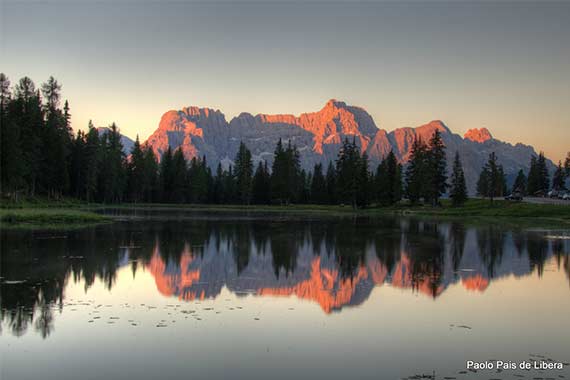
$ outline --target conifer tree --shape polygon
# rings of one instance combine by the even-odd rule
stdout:
[[[521,195],[526,195],[527,183],[527,179],[522,169],[520,169],[515,180],[513,184],[513,192],[517,191],[521,193]]]
[[[494,198],[501,196],[505,193],[506,181],[502,167],[497,160],[496,154],[493,152],[489,155],[489,159],[481,171],[477,185],[477,189],[478,195],[489,198],[492,204]]]
[[[153,150],[150,146],[145,146],[143,149],[144,169],[143,186],[143,198],[145,202],[153,202],[158,200],[159,186],[159,169],[158,162]]]
[[[173,155],[172,150],[170,146],[168,146],[167,150],[163,153],[160,164],[160,191],[161,195],[160,197],[162,202],[172,202],[173,200],[174,179]]]
[[[451,179],[450,197],[454,206],[462,206],[466,202],[467,198],[467,191],[464,173],[462,165],[459,154],[459,152],[456,152]]]
[[[172,173],[171,171],[172,179],[171,178],[172,187],[170,194],[171,196],[170,201],[174,203],[182,203],[186,202],[187,198],[189,180],[188,182],[188,170],[187,163],[181,148],[178,148],[174,153],[172,159]]]
[[[566,190],[565,182],[566,180],[566,174],[563,166],[561,161],[559,161],[558,165],[553,175],[552,184],[552,189],[554,190],[561,191]]]
[[[401,167],[392,151],[380,162],[377,168],[376,174],[374,178],[375,195],[378,202],[383,205],[392,205],[401,200],[402,192],[402,182]]]
[[[405,180],[406,185],[405,188],[406,194],[411,203],[415,204],[419,202],[423,194],[423,187],[426,175],[426,163],[427,147],[420,137],[416,137],[413,143],[407,168],[406,167]]]
[[[251,153],[242,141],[235,159],[235,171],[234,173],[236,180],[237,193],[240,203],[244,204],[248,204],[251,202],[253,173],[253,165]]]
[[[145,189],[143,188],[145,172],[145,164],[144,155],[140,143],[138,135],[137,136],[131,152],[127,165],[127,177],[128,187],[127,185],[128,193],[128,199],[133,202],[137,202],[142,201]]]
[[[103,190],[103,202],[117,203],[122,200],[125,190],[126,185],[125,166],[125,159],[119,129],[113,122],[108,131],[103,135],[104,142],[105,140],[102,164],[102,169],[99,174],[102,176]]]
[[[9,194],[11,198],[18,199],[18,190],[22,188],[24,181],[22,175],[23,166],[22,157],[22,152],[20,142],[20,127],[8,110],[11,98],[10,87],[10,80],[2,73],[0,73],[0,171],[1,179],[0,188],[2,193]]]
[[[446,161],[445,146],[442,139],[439,130],[436,130],[430,139],[426,163],[426,179],[424,195],[425,199],[430,202],[434,206],[439,204],[439,198],[445,193],[447,188]]]
[[[44,108],[46,117],[45,126],[43,130],[43,143],[50,147],[50,149],[45,150],[43,164],[41,174],[43,189],[47,192],[48,196],[59,199],[68,188],[69,184],[69,178],[67,161],[71,139],[71,137],[65,116],[59,108],[59,104],[61,87],[57,81],[51,76],[47,82],[42,85],[42,93],[45,100]]]
[[[253,180],[253,203],[258,204],[270,204],[271,200],[270,194],[271,184],[270,174],[268,171],[267,161],[259,162]]]
[[[334,166],[332,162],[329,163],[326,174],[326,178],[327,202],[329,204],[337,204],[337,190],[336,171]]]
[[[84,152],[85,171],[84,178],[85,184],[83,189],[85,193],[81,196],[89,202],[96,198],[99,174],[101,164],[101,160],[103,153],[101,147],[100,139],[98,131],[93,125],[92,121],[89,121],[88,131],[86,137]]]
[[[317,163],[314,167],[311,184],[311,192],[310,190],[311,198],[311,202],[315,204],[326,204],[328,199],[326,179],[323,173],[322,163]]]

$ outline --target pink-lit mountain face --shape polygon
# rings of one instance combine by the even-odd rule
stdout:
[[[530,146],[519,144],[514,145],[493,139],[488,129],[472,129],[465,134],[464,138],[454,133],[441,121],[435,120],[415,128],[400,128],[390,132],[378,128],[371,116],[362,108],[348,105],[341,101],[329,100],[320,111],[298,115],[274,115],[242,113],[228,122],[221,111],[208,108],[188,107],[178,111],[172,110],[163,114],[158,128],[146,141],[160,158],[169,146],[173,149],[181,148],[187,159],[205,156],[210,166],[215,167],[220,161],[225,168],[232,163],[242,140],[252,152],[254,163],[265,160],[271,164],[276,143],[279,139],[296,145],[300,152],[302,166],[310,171],[317,162],[325,165],[335,160],[343,140],[354,138],[363,151],[369,155],[372,171],[391,150],[403,165],[408,161],[412,144],[416,136],[428,141],[436,129],[440,131],[447,150],[449,170],[456,150],[461,154],[469,190],[473,194],[479,172],[490,153],[495,151],[509,179],[513,180],[519,169],[528,170],[531,156],[537,152]]]

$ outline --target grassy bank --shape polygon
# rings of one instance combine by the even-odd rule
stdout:
[[[535,225],[560,225],[566,228],[570,225],[570,207],[564,206],[512,202],[497,200],[491,204],[488,200],[471,199],[462,207],[452,207],[448,200],[444,200],[441,207],[421,206],[414,206],[404,203],[390,207],[371,207],[364,209],[354,210],[348,206],[310,205],[269,206],[265,205],[253,205],[249,206],[235,205],[149,204],[140,204],[124,203],[119,205],[89,204],[73,200],[66,200],[57,202],[38,199],[34,199],[15,204],[2,204],[0,208],[0,222],[5,226],[12,226],[16,225],[48,227],[53,226],[94,224],[109,221],[107,217],[96,212],[108,208],[152,210],[166,210],[170,209],[209,212],[249,212],[339,215],[363,215],[367,216],[412,215],[428,218],[450,218],[470,222],[477,218],[478,222]]]
[[[90,211],[69,208],[53,207],[36,208],[22,207],[20,208],[0,208],[0,226],[3,228],[66,228],[79,227],[107,222],[111,219],[107,217]]]

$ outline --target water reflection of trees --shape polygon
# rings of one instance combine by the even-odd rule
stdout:
[[[389,282],[397,269],[406,270],[407,282],[401,284],[437,297],[449,283],[458,279],[470,231],[474,237],[478,260],[484,269],[483,277],[493,278],[498,275],[497,270],[501,265],[501,273],[508,273],[510,263],[504,260],[505,249],[517,251],[517,257],[528,256],[529,272],[535,270],[542,276],[545,261],[555,253],[559,268],[564,268],[570,282],[570,266],[568,258],[568,246],[560,241],[549,241],[541,235],[517,231],[508,233],[497,226],[467,228],[461,223],[442,223],[411,219],[386,219],[347,218],[324,221],[307,221],[290,219],[272,220],[215,221],[124,223],[62,233],[54,232],[1,231],[2,254],[0,260],[3,281],[0,285],[0,318],[3,326],[19,337],[32,327],[45,338],[53,331],[54,312],[63,307],[66,286],[70,280],[75,283],[82,282],[86,290],[99,280],[110,290],[116,283],[118,269],[129,265],[134,277],[139,267],[148,266],[157,254],[165,265],[180,269],[181,258],[186,254],[201,259],[207,250],[231,252],[238,277],[250,264],[252,255],[270,257],[276,282],[295,273],[300,252],[330,258],[341,279],[354,279],[369,260],[375,260],[385,271]],[[450,263],[452,278],[445,278],[446,262]],[[401,268],[404,261],[407,267]]]

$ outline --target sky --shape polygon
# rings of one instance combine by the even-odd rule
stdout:
[[[26,75],[39,85],[52,75],[63,85],[63,98],[69,100],[74,129],[85,129],[90,119],[99,127],[116,122],[124,135],[145,139],[155,130],[164,111],[192,105],[221,109],[228,121],[242,112],[298,114],[320,110],[331,97],[365,108],[373,117],[378,127],[388,130],[407,126],[414,127],[436,119],[442,120],[455,132],[461,134],[471,128],[487,127],[495,137],[509,142],[531,144],[555,161],[563,159],[570,148],[570,1],[552,2],[451,2],[275,1],[175,2],[123,1],[21,1],[0,0],[0,69],[14,82]]]

